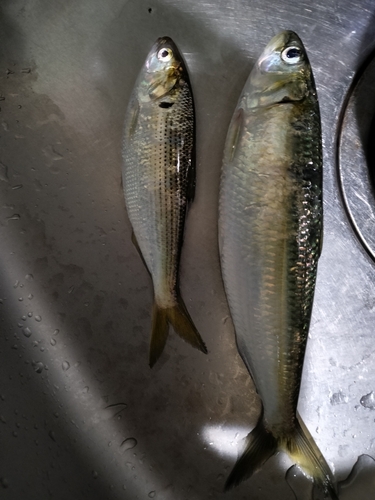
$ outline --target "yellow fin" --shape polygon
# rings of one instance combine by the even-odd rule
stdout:
[[[153,309],[152,332],[151,336],[149,362],[151,368],[157,362],[164,349],[168,335],[168,324],[171,324],[177,334],[185,341],[194,347],[206,354],[207,349],[188,312],[181,298],[178,298],[177,306],[166,308],[161,308],[154,301]]]
[[[293,431],[282,437],[276,437],[265,427],[262,413],[255,428],[249,434],[246,439],[246,446],[244,451],[237,461],[226,482],[225,489],[227,490],[237,485],[244,480],[250,477],[255,472],[273,455],[280,450],[285,451],[298,466],[309,476],[313,479],[315,484],[324,491],[325,495],[332,500],[339,500],[334,486],[332,474],[327,463],[321,453],[305,425],[298,416]]]

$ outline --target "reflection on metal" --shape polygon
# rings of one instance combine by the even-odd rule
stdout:
[[[241,441],[245,438],[250,431],[250,429],[244,427],[240,427],[216,425],[207,425],[203,430],[203,437],[207,446],[211,447],[221,456],[226,457],[237,458],[239,453]]]
[[[339,169],[342,193],[349,216],[359,238],[370,255],[375,259],[375,194],[374,190],[375,160],[374,152],[375,146],[375,54],[372,54],[367,60],[352,86],[346,105],[343,112],[339,135],[339,149],[338,153]]]
[[[227,439],[241,438],[257,424],[260,408],[253,384],[238,354],[222,284],[217,252],[217,200],[223,146],[230,119],[252,64],[271,37],[282,29],[293,29],[303,38],[313,68],[321,108],[324,146],[324,243],[319,265],[312,321],[298,410],[339,481],[347,477],[361,454],[375,455],[374,415],[370,394],[375,391],[375,266],[355,236],[339,198],[334,137],[343,102],[360,61],[374,48],[375,6],[373,0],[262,1],[132,0],[77,0],[70,2],[3,0],[0,4],[0,315],[0,447],[7,452],[0,454],[0,497],[7,499],[138,500],[152,498],[167,500],[295,500],[284,476],[288,465],[281,454],[233,491],[223,494],[223,484],[236,458],[237,446],[230,452]],[[195,95],[197,118],[197,190],[188,217],[182,259],[183,296],[199,330],[204,336],[210,354],[204,358],[171,334],[166,350],[152,371],[147,362],[152,292],[149,276],[132,244],[121,185],[121,148],[124,114],[135,79],[155,38],[167,35],[175,39],[187,61]],[[369,487],[361,473],[343,499],[366,498],[362,492]],[[366,465],[362,459],[355,468]]]

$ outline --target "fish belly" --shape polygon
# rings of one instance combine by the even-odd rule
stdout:
[[[296,292],[296,280],[293,271],[298,264],[298,204],[301,200],[298,182],[291,173],[293,132],[289,124],[293,107],[285,104],[247,118],[231,162],[224,162],[220,204],[220,234],[223,277],[240,353],[251,374],[263,404],[265,421],[275,433],[284,431],[289,421],[291,425],[295,417],[306,338],[302,338],[300,328],[302,300]]]
[[[141,112],[136,129],[124,149],[124,190],[128,214],[141,252],[153,280],[156,301],[160,307],[172,307],[176,302],[176,285],[178,265],[186,207],[186,186],[182,185],[183,172],[178,171],[178,159],[175,144],[178,131],[171,126],[171,119],[169,114],[154,106],[147,112]]]

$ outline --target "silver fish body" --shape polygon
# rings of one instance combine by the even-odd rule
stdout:
[[[178,273],[185,219],[188,203],[193,200],[195,183],[195,119],[193,97],[186,67],[176,46],[170,38],[164,37],[158,39],[152,48],[138,77],[129,104],[125,120],[123,150],[123,181],[126,207],[133,230],[136,245],[152,278],[154,289],[154,301],[150,350],[150,366],[155,363],[165,348],[170,323],[181,337],[195,347],[206,353],[206,348],[180,296],[178,284]]]
[[[253,379],[263,405],[263,411],[257,426],[248,438],[247,449],[235,466],[227,482],[229,488],[249,476],[279,449],[283,449],[335,499],[335,493],[331,481],[329,468],[296,412],[304,357],[312,309],[318,259],[320,254],[322,234],[322,162],[320,116],[315,86],[309,62],[303,44],[295,33],[286,30],[273,38],[255,65],[241,95],[228,132],[224,155],[221,185],[219,216],[219,238],[222,270],[226,293],[236,333],[238,349]]]
[[[183,339],[204,352],[206,348],[189,315],[179,294],[178,273],[185,219],[188,203],[193,199],[195,183],[195,119],[193,97],[186,67],[176,46],[170,38],[165,37],[157,40],[150,52],[136,82],[129,104],[125,121],[123,152],[123,183],[127,211],[138,247],[153,281],[154,295],[153,324],[150,351],[150,365],[154,365],[166,344],[169,322]]]

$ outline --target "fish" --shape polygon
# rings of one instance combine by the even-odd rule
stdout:
[[[195,197],[195,115],[193,95],[186,65],[175,43],[168,37],[160,37],[153,45],[135,83],[126,113],[125,119],[122,156],[123,160],[122,177],[126,208],[133,231],[132,239],[140,254],[153,282],[154,300],[152,312],[152,326],[149,357],[150,368],[154,365],[164,350],[171,325],[182,339],[205,354],[207,349],[183,301],[179,288],[179,269],[185,221],[188,207]]]
[[[226,482],[226,490],[248,478],[279,450],[283,451],[332,499],[337,499],[332,472],[297,411],[303,364],[312,311],[318,260],[321,253],[323,228],[322,183],[322,146],[320,112],[313,74],[305,48],[297,34],[291,31],[283,31],[272,38],[255,64],[244,87],[231,121],[225,143],[219,195],[219,237],[220,259],[224,286],[235,331],[238,350],[253,380],[262,404],[262,411],[256,426],[245,439],[245,448],[235,464]]]

